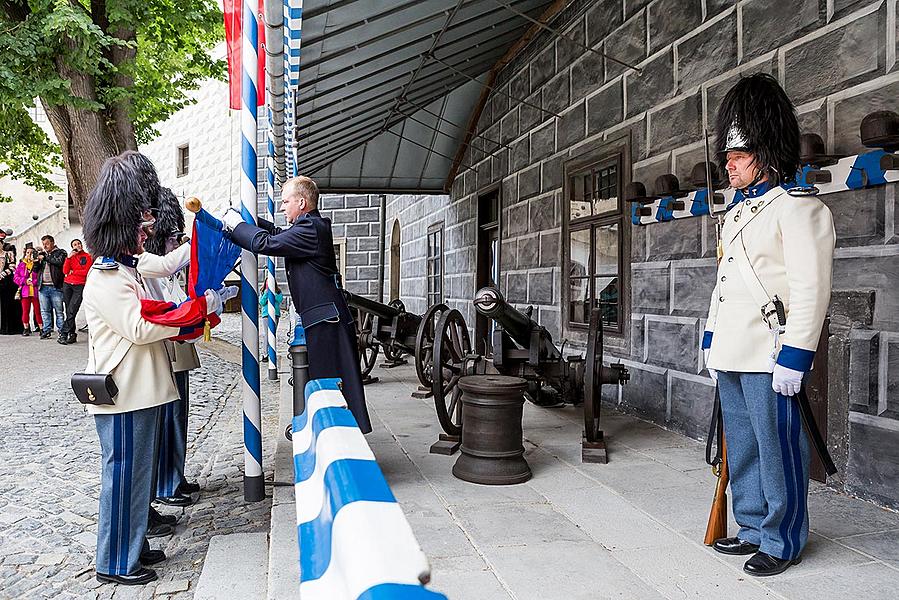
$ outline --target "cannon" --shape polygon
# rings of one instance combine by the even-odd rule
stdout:
[[[384,369],[406,364],[405,356],[413,355],[417,375],[422,386],[430,394],[432,381],[431,376],[434,330],[436,319],[449,308],[443,303],[431,306],[423,315],[407,312],[402,301],[396,298],[387,305],[343,290],[351,311],[355,314],[361,369],[365,384],[378,380],[369,376],[381,351],[387,361],[381,365]]]
[[[461,391],[457,386],[458,380],[465,375],[495,373],[523,378],[529,383],[524,397],[538,405],[545,406],[563,403],[584,404],[584,435],[582,443],[582,459],[586,462],[607,462],[606,449],[600,424],[601,386],[605,384],[625,384],[629,379],[629,373],[621,363],[615,363],[607,366],[603,364],[603,329],[600,309],[591,311],[586,350],[584,356],[565,356],[563,351],[554,344],[551,334],[531,317],[532,308],[522,312],[509,305],[496,287],[488,286],[478,291],[473,302],[477,311],[493,321],[492,354],[489,358],[473,352],[467,328],[460,312],[456,310],[445,311],[437,322],[434,338],[432,389],[439,420],[445,432],[451,437],[461,434]]]

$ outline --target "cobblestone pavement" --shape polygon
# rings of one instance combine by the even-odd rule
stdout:
[[[6,356],[22,357],[21,361],[9,361],[0,378],[3,393],[0,402],[0,562],[0,598],[192,598],[211,535],[269,530],[271,500],[250,504],[243,501],[243,450],[239,350],[227,342],[240,342],[240,318],[228,315],[213,343],[200,346],[202,367],[191,374],[191,397],[187,477],[198,480],[202,488],[198,503],[181,512],[161,505],[159,511],[181,515],[174,537],[151,540],[152,547],[164,549],[169,559],[155,567],[161,579],[147,586],[130,587],[98,584],[93,575],[99,486],[99,449],[93,420],[71,395],[68,379],[86,363],[86,333],[77,346],[63,346],[36,338],[1,337],[0,344]],[[278,384],[262,378],[263,430],[266,437],[264,471],[271,474],[277,418]]]

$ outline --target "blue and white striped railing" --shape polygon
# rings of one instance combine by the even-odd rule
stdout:
[[[836,164],[825,167],[804,166],[798,174],[797,184],[802,186],[813,185],[818,189],[817,195],[826,195],[844,191],[873,187],[899,181],[899,156],[879,150],[873,151],[840,159]],[[704,188],[689,193],[683,198],[664,196],[651,203],[641,204],[633,201],[631,209],[631,217],[633,225],[646,225],[699,216],[709,215],[708,191]],[[731,189],[715,192],[724,195],[725,202],[714,207],[717,214],[742,198],[742,193]],[[675,210],[676,202],[683,202],[683,207]],[[641,208],[651,214],[640,214]],[[829,182],[821,181],[830,178]]]
[[[293,420],[293,440],[296,502],[300,564],[300,595],[303,600],[447,600],[444,595],[427,590],[422,586],[430,580],[430,566],[400,506],[392,494],[371,450],[348,408],[341,392],[339,379],[320,379],[308,383],[305,390],[306,410]]]

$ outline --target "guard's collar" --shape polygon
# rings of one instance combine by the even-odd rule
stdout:
[[[754,185],[751,185],[741,190],[743,193],[744,197],[753,198],[758,197],[768,192],[772,187],[769,181],[767,180]]]

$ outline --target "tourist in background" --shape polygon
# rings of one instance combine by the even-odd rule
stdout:
[[[18,287],[17,295],[20,299],[21,305],[21,319],[24,328],[22,336],[31,336],[30,315],[33,311],[35,323],[39,330],[42,326],[42,317],[39,305],[38,295],[41,284],[39,265],[35,258],[34,248],[26,247],[25,254],[17,266],[14,276],[15,283]]]
[[[71,344],[77,342],[76,317],[81,305],[84,286],[92,261],[91,255],[84,251],[82,242],[78,238],[71,241],[72,254],[65,259],[62,270],[64,276],[63,291],[63,299],[65,307],[66,318],[58,340],[59,344]]]

